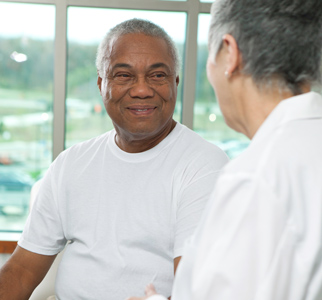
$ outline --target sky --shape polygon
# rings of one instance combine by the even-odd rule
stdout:
[[[96,44],[101,40],[109,28],[123,21],[134,17],[139,18],[148,19],[164,28],[176,42],[181,43],[185,41],[185,34],[186,14],[182,12],[162,12],[148,11],[126,10],[77,7],[70,7],[68,10],[68,39],[73,41]],[[55,31],[55,5],[11,3],[0,3],[0,36],[12,36],[16,37],[22,36],[40,39],[53,39]],[[209,20],[208,15],[201,15],[199,19],[198,38],[199,42],[206,43]]]

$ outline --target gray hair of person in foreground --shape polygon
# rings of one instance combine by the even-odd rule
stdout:
[[[281,90],[289,90],[296,95],[301,93],[301,87],[305,84],[320,84],[321,78],[322,23],[322,0],[215,0],[211,9],[211,22],[209,32],[209,48],[213,61],[222,47],[222,37],[226,34],[231,34],[235,39],[241,52],[243,67],[241,71],[243,74],[250,75],[259,89],[276,86]]]
[[[129,34],[144,34],[148,36],[159,38],[163,39],[167,44],[169,49],[169,53],[173,58],[176,75],[180,74],[179,73],[180,67],[180,59],[178,51],[174,42],[170,36],[166,33],[164,29],[157,25],[147,20],[139,19],[134,18],[123,22],[117,25],[111,29],[105,36],[98,47],[96,59],[96,66],[100,77],[104,77],[104,66],[106,63],[109,53],[109,45],[111,41],[116,39],[124,35]]]

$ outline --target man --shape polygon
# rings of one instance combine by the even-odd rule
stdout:
[[[177,93],[179,61],[173,41],[161,28],[147,21],[133,19],[119,24],[110,31],[100,45],[97,56],[98,84],[106,110],[116,129],[66,150],[55,160],[43,180],[40,190],[17,249],[0,274],[0,299],[26,299],[44,276],[58,252],[68,243],[59,268],[56,284],[56,295],[58,299],[101,299],[122,300],[130,295],[139,293],[145,282],[152,280],[163,294],[170,295],[174,273],[181,257],[184,242],[191,234],[199,220],[214,183],[227,158],[223,151],[202,139],[196,134],[172,119]]]
[[[252,140],[247,150],[225,167],[216,185],[213,197],[201,224],[187,246],[175,278],[172,300],[322,300],[322,96],[310,90],[317,83],[321,86],[322,12],[322,0],[217,0],[212,4],[209,38],[208,78],[214,89],[227,125],[244,134]],[[157,295],[150,284],[145,291],[148,297],[131,299],[163,300],[163,296]]]

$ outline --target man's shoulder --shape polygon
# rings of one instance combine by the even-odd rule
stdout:
[[[172,150],[177,153],[178,156],[180,156],[180,161],[190,165],[207,165],[211,168],[219,169],[227,163],[229,159],[226,153],[220,148],[216,145],[208,141],[203,138],[197,133],[183,125],[179,124],[180,129],[180,133],[178,134]]]
[[[93,152],[97,152],[102,147],[106,144],[109,138],[112,133],[112,130],[105,133],[87,140],[80,142],[77,143],[64,150],[57,158],[60,159],[75,159],[80,156],[92,155]]]
[[[214,143],[208,141],[202,137],[196,132],[192,130],[181,124],[178,126],[182,127],[181,132],[178,138],[180,141],[179,145],[184,148],[189,150],[193,152],[204,153],[216,154],[221,155],[226,158],[228,159],[228,158],[224,151]]]

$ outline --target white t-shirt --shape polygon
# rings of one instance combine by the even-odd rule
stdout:
[[[284,100],[275,108],[256,133],[248,149],[225,167],[216,185],[212,200],[208,204],[204,217],[194,236],[187,245],[176,274],[172,296],[173,300],[322,300],[322,98],[318,93],[311,92]],[[159,295],[148,298],[152,300],[165,300]]]
[[[171,292],[173,277],[173,259],[182,255],[184,242],[194,231],[220,171],[228,159],[224,152],[181,124],[177,124],[171,133],[155,147],[142,153],[127,153],[116,147],[114,130],[98,137],[76,145],[66,150],[55,160],[44,178],[39,192],[19,243],[20,246],[30,251],[46,255],[56,254],[63,249],[67,241],[69,241],[60,265],[56,282],[56,297],[63,300],[74,299],[98,300],[102,299],[122,300],[132,295],[142,295],[146,283],[153,280],[159,291],[168,296]]]

